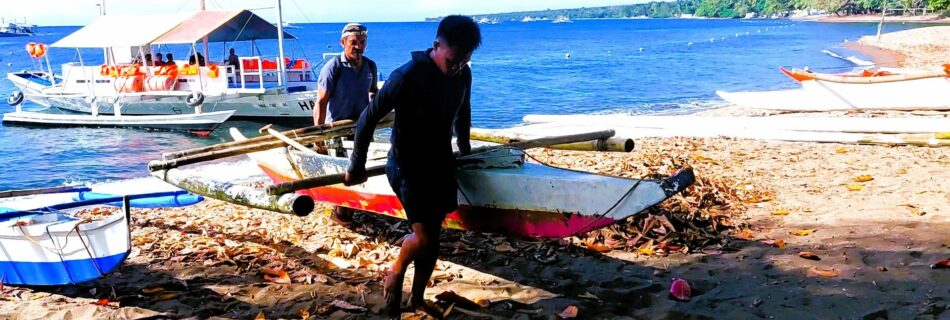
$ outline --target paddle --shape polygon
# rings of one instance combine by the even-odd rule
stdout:
[[[610,138],[615,134],[614,130],[600,131],[570,135],[554,136],[528,140],[513,143],[491,146],[487,146],[471,149],[472,153],[484,152],[501,148],[512,148],[525,149],[541,147],[552,145]],[[278,195],[293,192],[300,190],[321,187],[345,182],[344,181],[345,173],[341,173],[303,179],[269,186],[265,189],[269,195]],[[366,176],[371,177],[385,173],[385,165],[366,167]]]

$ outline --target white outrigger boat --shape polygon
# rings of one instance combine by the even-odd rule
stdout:
[[[295,39],[282,31],[282,24],[272,24],[248,10],[233,11],[201,11],[184,14],[128,16],[107,15],[52,44],[52,48],[76,48],[80,61],[63,64],[59,74],[54,74],[47,57],[47,69],[8,73],[7,77],[28,100],[44,106],[82,113],[116,113],[124,115],[174,115],[200,113],[204,111],[234,111],[233,118],[278,122],[311,122],[316,96],[316,78],[307,59],[291,59],[284,56],[283,38]],[[153,46],[191,44],[192,54],[201,52],[196,44],[205,43],[251,41],[252,47],[257,48],[256,41],[277,39],[279,52],[277,57],[241,56],[237,66],[213,63],[209,58],[206,64],[178,60],[166,66],[135,65],[133,57],[145,61],[145,54],[153,52]],[[90,66],[84,64],[79,48],[103,48],[106,64]],[[208,57],[206,44],[203,56]]]
[[[444,227],[466,230],[492,232],[515,236],[537,238],[560,238],[581,234],[633,216],[669,198],[690,186],[696,179],[688,167],[662,179],[629,179],[559,168],[527,161],[521,147],[525,148],[608,138],[614,134],[601,131],[568,136],[548,137],[525,141],[520,145],[475,147],[471,155],[459,158],[460,167],[456,173],[459,183],[458,210],[448,214]],[[238,204],[275,211],[305,215],[311,212],[315,201],[401,218],[406,218],[403,207],[391,188],[385,176],[375,175],[360,185],[346,186],[335,182],[349,165],[349,159],[322,155],[301,145],[310,142],[313,136],[292,138],[272,130],[267,132],[295,149],[287,150],[266,137],[247,139],[237,130],[231,129],[235,142],[166,154],[149,164],[153,176],[192,192]],[[238,163],[219,162],[190,169],[177,169],[178,166],[246,153],[260,169],[237,169]],[[372,144],[366,170],[379,175],[389,144]],[[238,182],[243,171],[245,175],[264,173],[275,184],[264,190],[249,186],[258,183]],[[348,133],[340,130],[333,135]]]
[[[759,92],[731,92],[717,91],[718,95],[727,101],[741,107],[785,111],[888,110],[950,110],[950,65],[944,65],[944,71],[927,71],[883,68],[866,70],[858,74],[833,75],[794,69],[788,70],[781,68],[781,72],[802,84],[800,89]]]

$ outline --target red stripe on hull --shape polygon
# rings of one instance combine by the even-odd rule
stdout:
[[[472,231],[501,233],[506,235],[536,238],[562,238],[583,233],[614,223],[613,218],[556,212],[476,207],[461,205],[458,210],[448,214],[443,224],[444,227]],[[317,201],[405,219],[405,213],[402,205],[396,196],[361,192],[340,186],[329,186],[298,191],[298,193],[307,195]],[[296,180],[279,173],[263,165],[259,165],[276,184]]]

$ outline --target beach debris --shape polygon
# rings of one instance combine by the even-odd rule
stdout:
[[[563,311],[558,314],[559,317],[563,319],[569,319],[577,317],[578,313],[578,309],[577,307],[573,305],[568,305]]]
[[[785,247],[785,243],[784,240],[780,239],[766,239],[761,241],[763,243],[780,249]]]
[[[734,235],[735,238],[745,240],[752,240],[754,239],[754,235],[751,230],[747,229],[743,229]]]
[[[159,293],[165,290],[163,287],[157,286],[153,286],[155,287],[147,287],[142,289],[142,293],[146,295],[151,295]]]
[[[938,261],[930,266],[932,270],[933,269],[946,269],[950,268],[950,258]]]
[[[580,298],[589,299],[599,301],[601,301],[601,299],[595,295],[589,292],[585,292],[585,293],[578,296]]]
[[[509,244],[510,243],[504,242],[495,246],[495,252],[505,253],[512,252],[516,250]]]
[[[910,204],[901,204],[900,206],[904,207],[912,214],[917,216],[921,216],[926,215],[926,212],[918,207],[914,205]]]
[[[96,301],[92,302],[92,304],[100,306],[108,306],[110,302],[111,301],[107,298],[103,298]]]
[[[771,212],[771,215],[781,216],[785,216],[789,214],[790,213],[789,210],[781,209],[776,209]]]
[[[807,236],[817,231],[817,229],[802,229],[798,230],[791,231],[788,233],[794,235],[799,236]]]
[[[346,311],[350,313],[362,313],[367,311],[367,308],[359,306],[354,305],[342,300],[337,299],[332,301],[330,305],[342,310]]]
[[[302,308],[298,310],[298,314],[302,319],[306,319],[310,318],[310,313],[306,308]]]
[[[288,284],[292,282],[287,272],[280,268],[273,269],[271,268],[263,268],[262,270],[265,280],[271,282],[279,284]]]
[[[671,295],[678,300],[683,301],[689,301],[691,294],[691,290],[690,286],[686,280],[677,278],[674,278],[671,284],[670,291],[669,289]]]
[[[864,187],[863,185],[855,184],[846,184],[846,188],[850,191],[860,191],[864,189]]]
[[[637,249],[637,253],[641,254],[642,255],[650,256],[655,254],[655,250],[653,248],[653,240],[651,239],[639,247]]]
[[[255,318],[255,320],[266,320],[266,317],[263,310],[261,310],[257,315]]]
[[[174,298],[178,296],[178,294],[174,292],[167,292],[157,296],[156,299],[160,301],[169,300]]]
[[[818,277],[833,278],[838,276],[839,272],[835,269],[815,267],[810,267],[806,273],[808,277]]]
[[[866,182],[874,180],[873,176],[869,175],[860,175],[853,178],[854,183],[855,182]]]
[[[491,303],[480,304],[476,302],[459,295],[453,291],[445,291],[435,296],[436,301],[442,301],[466,309],[477,309],[482,307],[486,307]],[[486,299],[484,302],[488,302]]]
[[[888,271],[888,268],[887,268],[883,266],[878,266],[876,269],[880,272],[884,272]]]
[[[836,151],[837,154],[844,154],[848,152],[847,148],[842,146],[837,148]]]
[[[800,251],[798,255],[799,257],[810,260],[819,261],[821,260],[820,256],[814,253],[807,251]]]

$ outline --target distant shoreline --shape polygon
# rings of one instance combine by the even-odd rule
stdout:
[[[876,23],[881,21],[881,15],[853,15],[845,16],[823,15],[816,15],[814,16],[808,16],[791,18],[792,20],[818,22],[833,23]],[[883,23],[923,23],[946,24],[950,24],[950,18],[940,18],[939,15],[934,14],[932,15],[910,16],[886,16]]]

